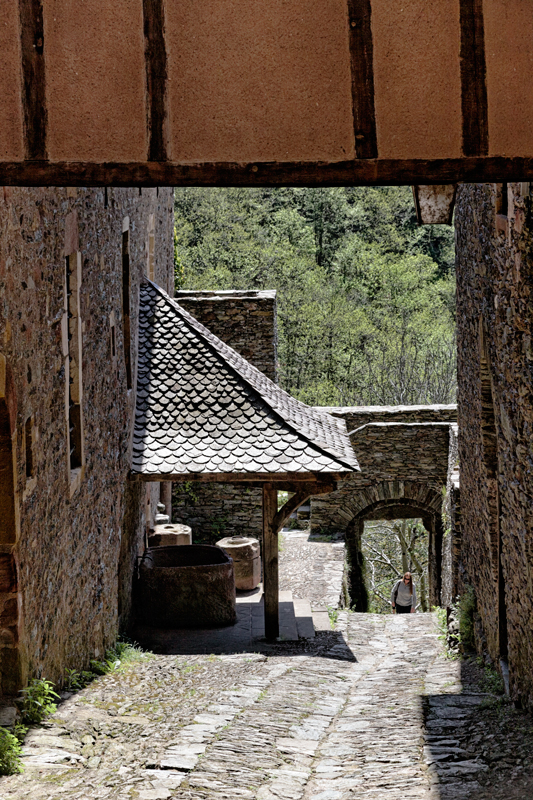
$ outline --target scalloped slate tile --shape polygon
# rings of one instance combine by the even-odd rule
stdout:
[[[139,315],[139,361],[132,473],[167,476],[202,472],[215,473],[347,472],[359,469],[346,430],[344,421],[309,407],[291,397],[193,318],[160,288],[146,280],[141,287]]]

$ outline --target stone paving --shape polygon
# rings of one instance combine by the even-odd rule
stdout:
[[[293,597],[310,600],[313,611],[325,611],[328,607],[334,609],[338,607],[341,596],[345,554],[345,543],[339,539],[329,540],[310,534],[309,530],[292,530],[285,528],[280,534],[279,573],[280,589],[292,591]]]
[[[24,750],[25,774],[0,779],[1,800],[92,800],[96,798],[154,800],[173,798],[200,800],[349,800],[404,800],[462,800],[468,798],[531,797],[526,787],[531,775],[531,719],[516,711],[507,731],[502,720],[508,710],[490,696],[461,686],[461,663],[444,658],[433,615],[386,616],[340,612],[335,631],[320,633],[311,642],[273,647],[271,653],[185,656],[151,655],[119,672],[108,674],[63,702],[55,716],[29,733]]]

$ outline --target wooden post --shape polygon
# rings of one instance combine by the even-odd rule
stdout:
[[[274,524],[274,518],[277,512],[277,490],[273,483],[264,483],[263,488],[263,570],[264,592],[265,626],[265,635],[267,639],[276,639],[279,635],[279,587],[278,564],[278,532]]]

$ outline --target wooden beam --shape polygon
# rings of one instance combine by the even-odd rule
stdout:
[[[147,121],[149,140],[149,147],[148,160],[153,161],[167,161],[167,130],[166,107],[167,72],[167,61],[164,31],[164,17],[163,0],[143,0],[147,97]]]
[[[294,495],[290,498],[287,501],[276,514],[274,518],[274,525],[278,532],[279,532],[291,514],[311,496],[329,493],[336,490],[337,485],[334,481],[330,483],[309,483],[298,487]]]
[[[29,159],[47,159],[47,112],[45,79],[43,5],[41,0],[20,0],[19,5],[22,66],[22,98],[24,121],[25,155]]]
[[[166,481],[179,482],[220,483],[241,484],[249,486],[254,485],[258,488],[262,487],[265,482],[274,483],[278,491],[295,491],[295,487],[305,483],[312,483],[321,485],[352,474],[352,470],[344,473],[256,473],[198,473],[176,474],[145,474],[129,473],[129,479],[133,481],[152,482],[162,482]]]
[[[460,55],[461,75],[463,140],[463,155],[468,156],[482,156],[487,154],[489,145],[486,69],[484,34],[483,0],[460,0],[461,51]]]
[[[279,635],[279,583],[278,560],[278,532],[274,525],[274,519],[277,512],[277,490],[272,483],[264,483],[263,488],[263,570],[264,594],[265,633],[266,639],[276,639]]]
[[[263,571],[264,593],[265,633],[266,639],[276,639],[279,635],[279,581],[278,558],[278,535],[284,523],[296,509],[312,495],[328,493],[336,489],[336,482],[323,483],[309,482],[298,487],[297,492],[277,511],[277,499],[278,485],[272,482],[263,484]]]
[[[349,31],[350,37],[350,52],[352,83],[352,102],[354,126],[355,149],[358,159],[371,159],[378,156],[374,96],[373,55],[373,43],[371,25],[371,0],[348,0]]]
[[[206,162],[187,164],[169,162],[99,163],[31,161],[0,162],[0,186],[113,186],[117,187],[194,186],[245,186],[252,187],[275,186],[361,186],[435,184],[533,181],[533,157],[482,156],[446,159],[357,159],[339,162],[258,162],[254,163]]]

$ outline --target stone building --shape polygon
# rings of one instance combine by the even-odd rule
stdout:
[[[276,291],[190,291],[180,290],[174,294],[180,305],[217,336],[229,345],[272,380],[277,381],[277,336]],[[227,483],[213,483],[208,486],[201,484],[175,483],[173,489],[173,519],[191,526],[196,540],[214,543],[226,535],[247,535],[260,538],[262,529],[262,489]]]
[[[173,282],[171,189],[3,189],[0,199],[0,686],[3,694],[13,694],[33,674],[59,682],[68,668],[81,667],[102,654],[129,620],[132,571],[160,492],[158,486],[148,489],[127,482],[135,398],[139,286],[144,273],[170,291]]]
[[[456,562],[454,591],[462,592],[469,584],[476,591],[478,614],[477,637],[480,650],[484,645],[505,676],[508,664],[511,695],[515,701],[533,704],[533,621],[531,601],[533,593],[533,359],[532,331],[533,309],[533,246],[530,183],[462,185],[459,190],[456,217],[457,244],[458,402],[460,481],[460,522],[454,524]],[[456,485],[454,494],[457,507],[459,490]]]

